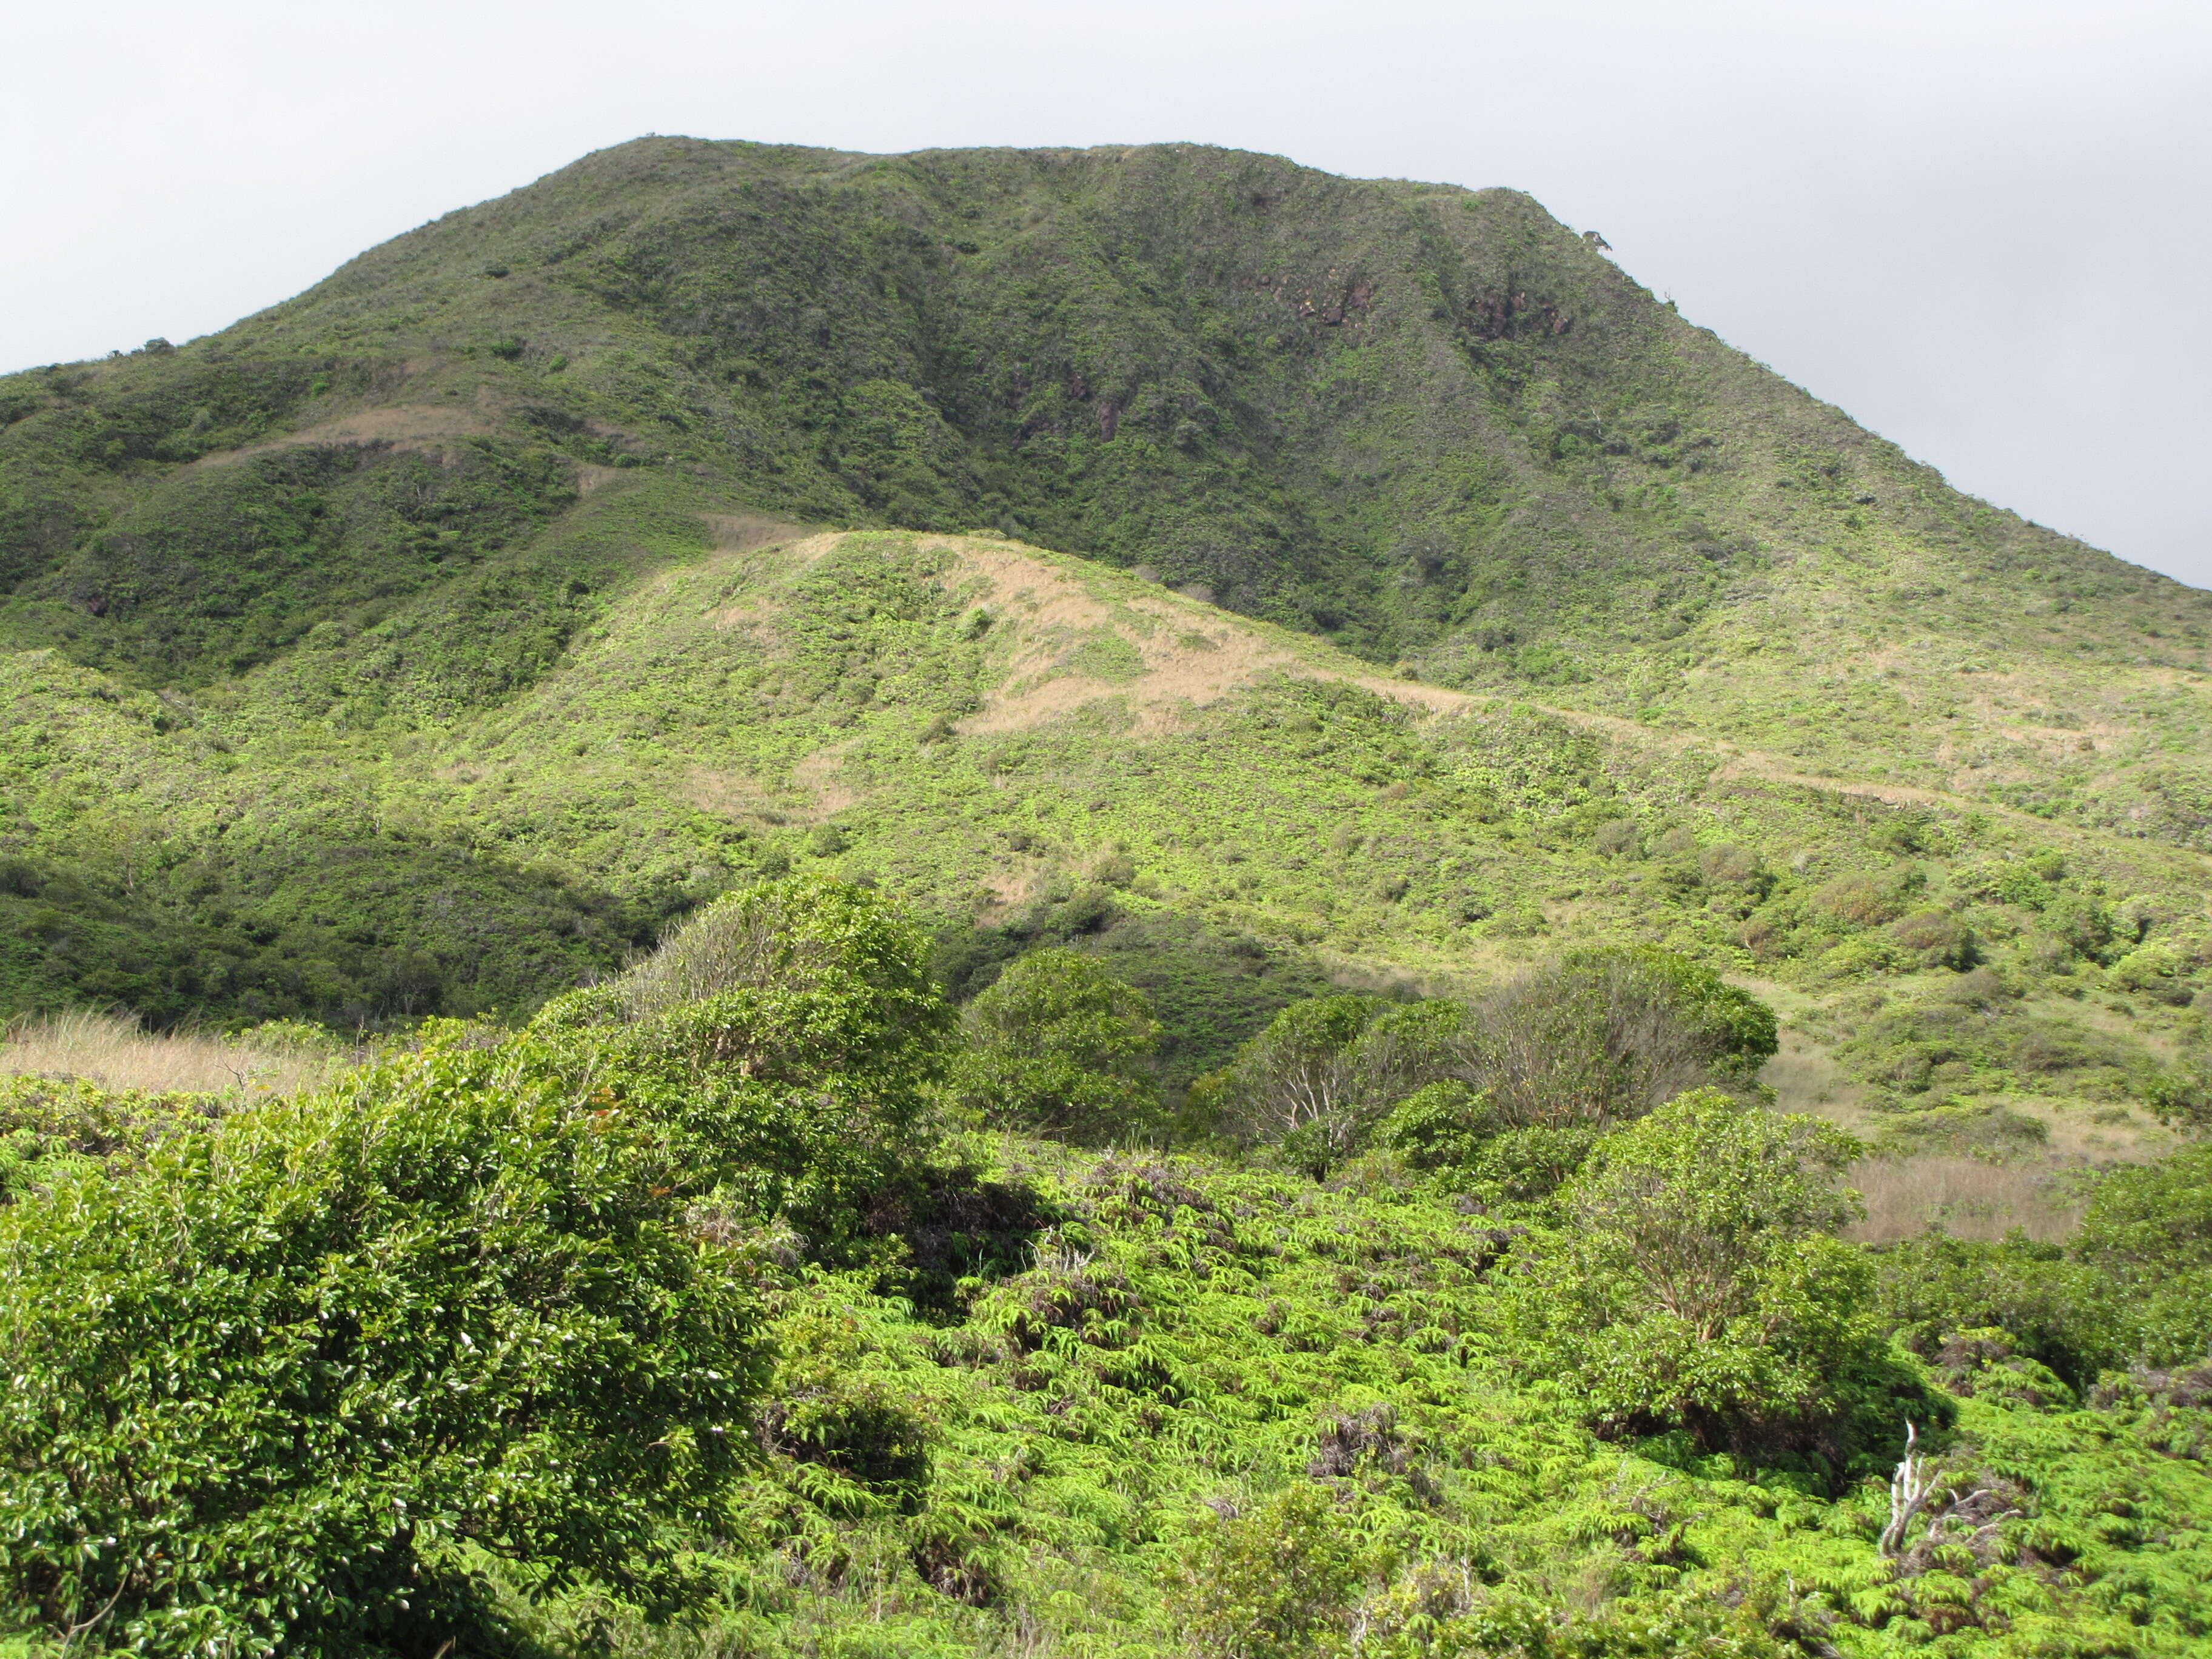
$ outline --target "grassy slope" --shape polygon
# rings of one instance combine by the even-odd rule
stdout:
[[[202,342],[0,383],[0,563],[5,564],[0,976],[9,1002],[118,1001],[166,1018],[312,1014],[342,1024],[530,1002],[619,960],[669,917],[749,871],[823,857],[932,903],[969,983],[1026,938],[1090,935],[1172,1005],[1181,1076],[1285,997],[1335,979],[1449,983],[1573,938],[1660,937],[1784,983],[1876,1103],[1956,1103],[1928,1133],[1957,1145],[2032,1133],[1982,1104],[2112,1113],[2189,1090],[2207,945],[2201,896],[2201,597],[1981,506],[1676,316],[1520,195],[1332,179],[1273,159],[1193,149],[863,156],[647,139],[376,248],[308,294]],[[1103,564],[1054,566],[1056,599],[1030,616],[981,543],[764,552],[797,521],[958,530],[988,522]],[[2002,982],[1952,973],[1978,949]]]
[[[0,388],[0,558],[18,586],[10,631],[167,685],[203,684],[287,647],[315,625],[502,583],[549,641],[565,626],[562,574],[600,584],[623,565],[557,543],[576,468],[645,462],[705,471],[743,503],[819,522],[1009,529],[1040,543],[1208,586],[1223,602],[1456,685],[1534,684],[1549,699],[1777,750],[1807,767],[1960,792],[2192,845],[2205,838],[2203,597],[1978,504],[1664,307],[1522,195],[1331,178],[1271,158],[1178,146],[1078,152],[951,151],[891,158],[657,138],[616,149],[372,251],[307,295],[183,350],[13,378]],[[337,448],[183,467],[288,432]],[[543,658],[520,641],[498,666],[514,679]]]
[[[123,871],[143,905],[189,912],[192,882],[224,882],[234,931],[271,935],[228,970],[261,974],[258,989],[224,984],[222,940],[198,940],[200,981],[170,992],[258,1016],[320,1010],[392,952],[414,963],[424,1003],[518,1006],[618,956],[632,928],[757,872],[807,862],[875,881],[942,918],[953,970],[971,976],[1036,937],[1088,939],[1167,1006],[1176,1078],[1213,1061],[1273,1005],[1328,981],[1435,988],[1475,982],[1563,944],[1652,939],[1779,982],[1802,1030],[1836,1044],[1876,1104],[1928,1108],[1903,1121],[1926,1146],[2033,1146],[2053,1122],[2069,1152],[2145,1128],[2128,1103],[2183,1086],[2202,1034],[2186,1001],[2208,942],[2197,917],[2200,854],[1889,786],[1808,780],[1775,757],[1509,698],[1440,689],[1106,567],[994,538],[830,532],[745,546],[763,527],[713,510],[691,481],[641,472],[602,485],[589,510],[612,522],[673,523],[679,498],[696,509],[691,546],[598,613],[530,687],[436,730],[398,734],[355,706],[388,692],[360,666],[396,648],[374,631],[311,642],[173,716],[169,703],[40,652],[12,659],[11,691],[40,741],[15,750],[20,807],[61,868]],[[59,917],[17,937],[18,996],[64,982],[82,945]]]

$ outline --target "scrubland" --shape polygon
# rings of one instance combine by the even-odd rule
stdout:
[[[308,293],[206,339],[0,378],[0,1581],[20,1649],[161,1654],[1184,1655],[2188,1654],[2208,1642],[2206,1125],[2212,1121],[2212,739],[2205,682],[2212,600],[1974,501],[1663,306],[1522,194],[1332,177],[1200,146],[878,156],[659,137],[620,147],[371,251]]]

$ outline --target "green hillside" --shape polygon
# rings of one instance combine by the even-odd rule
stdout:
[[[2098,1066],[2170,1060],[2199,963],[2198,860],[2204,792],[2200,595],[1985,508],[1674,314],[1517,193],[1337,179],[1269,158],[1188,148],[873,156],[655,138],[619,148],[374,250],[309,293],[208,339],[0,382],[0,625],[10,644],[7,997],[125,1003],[160,1019],[309,1015],[343,1024],[505,1006],[605,969],[736,875],[821,854],[823,820],[892,889],[988,922],[1127,859],[1118,908],[1308,953],[1280,973],[1425,977],[1479,972],[1539,931],[1670,936],[1752,972],[1910,978],[1918,947],[1839,944],[1942,909],[2028,994],[2090,994]],[[931,632],[961,598],[915,566],[915,633],[836,614],[836,595],[790,587],[816,622],[770,641],[667,614],[666,583],[782,582],[732,556],[805,524],[997,532],[1125,568],[1164,605],[1169,590],[1334,642],[1403,694],[1319,703],[1239,668],[1182,738],[1139,708],[1128,735],[1079,697],[973,722],[1013,664],[990,638],[956,649]],[[1017,769],[989,784],[1008,821],[980,836],[962,781],[1020,750],[1065,820],[1024,817]],[[2010,895],[1987,861],[2034,850],[2069,873]],[[1209,758],[1251,747],[1270,760],[1224,799]],[[1848,874],[1896,890],[1839,908],[1809,896]],[[1979,1050],[1936,1061],[1995,1082],[2005,1063]],[[927,687],[872,690],[919,650]],[[1205,781],[1190,807],[1164,787],[1179,766]],[[1720,845],[1749,863],[1717,878],[1698,861]],[[1188,671],[1132,635],[1170,688]],[[907,741],[901,710],[950,739]],[[896,817],[896,858],[866,845]]]
[[[2205,1644],[2205,1127],[2212,1122],[2212,726],[2204,704],[2212,599],[1973,501],[1663,306],[1522,194],[1322,175],[1275,158],[1186,147],[866,155],[653,137],[410,233],[219,336],[0,378],[0,1016],[96,1008],[234,1034],[235,1091],[0,1074],[1,1576],[28,1653],[899,1655],[2182,1655]],[[1946,1485],[1887,1536],[1908,1422]],[[247,1068],[265,1051],[337,1080],[287,1099]]]
[[[1938,1109],[1939,1138],[2049,1134],[2103,1115],[2122,1146],[2148,1127],[2139,1109],[2198,1110],[2205,1086],[2195,977],[2212,954],[2197,854],[1934,795],[1805,776],[1785,757],[1392,676],[1325,645],[1094,564],[988,538],[833,532],[716,551],[701,525],[742,544],[764,527],[708,512],[657,572],[602,605],[528,687],[427,731],[395,731],[390,707],[429,704],[451,660],[417,661],[400,629],[322,629],[280,660],[187,701],[136,690],[43,650],[9,661],[11,793],[29,851],[13,866],[9,981],[19,1006],[114,1000],[164,1017],[318,1018],[347,1028],[430,1012],[526,1012],[550,991],[612,968],[663,920],[753,876],[809,867],[870,883],[936,917],[947,979],[971,989],[1018,950],[1063,938],[1108,952],[1171,1011],[1177,1080],[1218,1060],[1276,1005],[1332,982],[1384,989],[1470,988],[1564,945],[1647,940],[1796,988],[1806,1032],[1834,1042],[1876,1105]],[[572,536],[669,522],[694,485],[647,473],[607,483],[572,519]]]
[[[1002,532],[1210,590],[1217,601],[1454,686],[1541,686],[1549,699],[1769,747],[1822,769],[1945,789],[2187,845],[2203,841],[2203,597],[1973,501],[1662,306],[1522,194],[1333,178],[1272,158],[1173,145],[1082,152],[969,151],[889,157],[655,138],[614,149],[374,250],[308,293],[206,340],[0,381],[0,550],[10,633],[150,685],[191,691],[283,653],[324,620],[357,629],[426,607],[524,609],[413,721],[526,680],[597,593],[654,552],[629,536],[597,543],[568,522],[579,492],[619,466],[702,476],[743,507],[814,523]]]

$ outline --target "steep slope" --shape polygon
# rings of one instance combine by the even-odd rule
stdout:
[[[438,722],[532,683],[601,593],[659,558],[641,526],[590,532],[587,490],[641,465],[699,475],[736,507],[820,523],[1000,531],[1138,569],[1450,687],[1535,686],[1548,701],[1777,750],[1798,768],[1947,791],[2189,845],[2210,846],[2202,596],[1979,504],[1673,313],[1521,194],[1325,176],[1274,158],[1183,146],[870,155],[652,138],[611,150],[368,252],[315,289],[204,342],[0,381],[0,571],[14,588],[4,634],[172,690],[208,686],[293,647],[320,623],[359,629],[414,605],[453,660],[428,702],[396,702],[404,720]]]

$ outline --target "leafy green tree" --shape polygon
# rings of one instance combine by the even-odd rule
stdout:
[[[587,1036],[599,1084],[612,1103],[648,1113],[683,1142],[690,1164],[724,1205],[753,1216],[781,1216],[800,1229],[818,1255],[834,1255],[866,1248],[858,1235],[872,1198],[910,1172],[933,1087],[946,1064],[953,1018],[928,975],[927,937],[868,889],[824,880],[761,884],[717,900],[622,978],[549,1003],[533,1028]]]
[[[1216,1127],[1245,1144],[1277,1145],[1304,1167],[1319,1172],[1350,1152],[1375,1112],[1374,1090],[1367,1060],[1373,1049],[1362,1043],[1377,1021],[1383,1006],[1370,997],[1340,995],[1304,1000],[1283,1007],[1264,1030],[1244,1044],[1230,1066],[1204,1080],[1194,1090],[1199,1109],[1210,1115]]]
[[[1529,1370],[1558,1379],[1601,1430],[1629,1433],[1679,1425],[1705,1448],[1823,1449],[1839,1458],[1863,1433],[1868,1409],[1880,1424],[1892,1379],[1875,1309],[1872,1267],[1863,1253],[1832,1235],[1860,1212],[1856,1195],[1838,1188],[1838,1175],[1861,1150],[1851,1136],[1808,1116],[1773,1115],[1715,1089],[1697,1089],[1598,1142],[1590,1161],[1559,1190],[1560,1227],[1522,1248],[1511,1281],[1510,1317]]]
[[[1692,1086],[1749,1091],[1758,1068],[1778,1046],[1773,1012],[1705,966],[1669,951],[1633,946],[1572,952],[1502,988],[1452,1018],[1428,1017],[1419,1043],[1401,1044],[1393,1080],[1408,1085],[1379,1127],[1379,1137],[1419,1168],[1453,1170],[1516,1200],[1534,1200],[1552,1193],[1611,1127]]]
[[[701,1506],[734,1467],[749,1402],[763,1377],[751,1262],[740,1237],[700,1229],[690,1213],[699,1187],[663,1125],[615,1104],[562,1043],[528,1036],[487,1042],[477,1028],[446,1028],[423,1049],[318,1097],[259,1107],[158,1146],[134,1174],[82,1176],[0,1215],[0,1360],[11,1381],[0,1404],[0,1594],[52,1631],[149,1654],[425,1651],[471,1629],[474,1604],[453,1552],[465,1543],[557,1583],[582,1571],[617,1586],[651,1586],[672,1570],[666,1522]]]
[[[350,1075],[331,1093],[243,1110],[209,1130],[160,1139],[138,1168],[63,1176],[0,1213],[0,1358],[13,1382],[0,1405],[0,1588],[58,1632],[97,1626],[106,1644],[151,1653],[432,1650],[476,1617],[457,1548],[489,1552],[548,1586],[583,1573],[621,1590],[661,1585],[674,1569],[675,1521],[701,1519],[737,1464],[765,1366],[753,1239],[788,1220],[817,1255],[865,1246],[873,1211],[912,1166],[916,1121],[940,1066],[950,1018],[926,975],[921,935],[864,889],[793,882],[730,896],[619,981],[560,1000],[525,1033],[434,1024],[421,1051]]]
[[[835,1073],[893,1095],[910,1096],[935,1073],[952,1019],[928,974],[927,936],[870,889],[823,878],[763,883],[726,895],[676,929],[654,952],[616,980],[550,1002],[532,1024],[541,1030],[571,1030],[624,1022],[637,1029],[631,1052],[659,1056],[700,1074],[730,1073],[767,1082]]]
[[[1705,966],[1665,951],[1638,947],[1572,952],[1469,1006],[1441,998],[1397,1006],[1350,994],[1290,1005],[1224,1068],[1194,1090],[1195,1109],[1235,1140],[1273,1145],[1316,1176],[1362,1148],[1376,1132],[1425,1167],[1477,1168],[1519,1196],[1540,1196],[1576,1164],[1601,1132],[1692,1087],[1718,1085],[1744,1090],[1778,1044],[1773,1012]]]
[[[1778,1045],[1773,1012],[1703,964],[1654,947],[1632,947],[1573,951],[1478,1003],[1472,1024],[1480,1034],[1466,1060],[1466,1079],[1483,1091],[1500,1125],[1513,1127],[1586,1123],[1604,1127],[1639,1115],[1687,1089],[1711,1085],[1744,1087]]]
[[[1161,1030],[1146,994],[1115,977],[1094,955],[1071,948],[1037,950],[1017,959],[969,1006],[965,1022],[971,1044],[955,1076],[954,1097],[988,1120],[1086,1143],[1101,1144],[1151,1132],[1158,1123],[1159,1097],[1151,1066]]]

